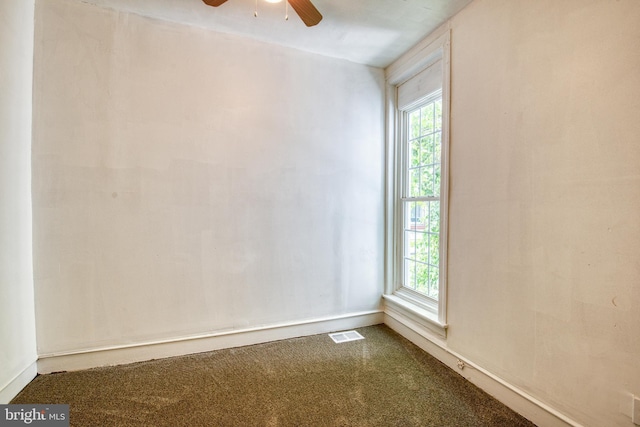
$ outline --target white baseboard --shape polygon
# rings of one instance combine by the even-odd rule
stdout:
[[[37,374],[37,363],[35,360],[8,383],[0,389],[0,404],[7,404],[30,382],[34,379]]]
[[[195,336],[181,337],[160,341],[85,350],[75,352],[52,354],[41,354],[37,363],[37,371],[42,374],[63,371],[71,371],[104,366],[109,366],[190,354],[235,347],[250,345],[279,340],[369,326],[383,323],[384,317],[382,310],[374,310],[329,317],[250,328]]]
[[[582,425],[486,370],[473,364],[458,354],[447,348],[445,341],[421,327],[410,319],[394,311],[386,311],[384,319],[385,324],[460,374],[466,379],[537,425],[548,427],[582,427]],[[458,365],[460,361],[465,364],[461,370]]]

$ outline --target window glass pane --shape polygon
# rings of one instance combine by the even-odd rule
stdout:
[[[432,164],[434,160],[433,156],[434,150],[434,142],[433,135],[429,135],[424,137],[420,140],[421,154],[420,165],[428,165]]]
[[[440,164],[441,162],[441,132],[438,132],[434,134],[434,163]]]
[[[442,99],[438,99],[435,103],[435,128],[439,130],[442,128]]]
[[[420,112],[421,111],[417,110],[409,114],[409,139],[411,140],[419,137],[421,128],[420,119]]]
[[[429,243],[430,245],[429,235],[423,232],[418,232],[418,230],[415,234],[414,240],[415,260],[422,262],[428,262],[429,256]]]
[[[430,270],[428,265],[424,263],[418,262],[416,264],[416,281],[415,290],[424,294],[428,294],[429,290],[429,272]]]
[[[415,259],[416,249],[416,240],[415,231],[405,231],[404,238],[404,253],[406,258]]]
[[[427,295],[432,298],[437,299],[438,297],[439,275],[439,271],[437,268],[431,267],[428,274],[429,279],[428,282],[428,291]]]
[[[418,197],[420,194],[420,168],[414,169],[409,169],[409,176],[408,197]]]
[[[402,225],[404,230],[408,229],[408,224],[410,224],[410,219],[409,221],[410,215],[410,203],[409,203],[404,202],[402,207],[403,211],[402,210],[403,217],[403,221]]]
[[[415,220],[413,219],[415,214],[415,206],[416,202],[405,202],[404,207],[404,217],[405,215],[404,223],[404,227],[402,227],[406,230],[412,230],[413,228],[412,224]]]
[[[428,244],[430,249],[428,263],[432,265],[437,267],[439,264],[439,235],[430,233],[428,236]]]
[[[416,229],[421,231],[425,230],[428,224],[429,210],[429,202],[416,202],[417,216]]]
[[[409,167],[416,167],[420,165],[421,159],[420,153],[421,149],[421,140],[417,139],[410,142],[409,147],[410,145],[409,152]]]
[[[406,259],[404,261],[404,286],[405,286],[411,289],[416,289],[415,282],[415,271],[416,265],[415,261]]]
[[[440,229],[440,204],[438,201],[430,202],[429,211],[428,216],[429,214],[429,231],[433,233],[439,233]]]
[[[440,165],[438,165],[434,167],[433,178],[433,193],[435,196],[439,196],[440,192],[441,182],[441,169]]]
[[[429,103],[421,109],[421,116],[422,134],[427,134],[433,132],[434,128],[434,103]]]
[[[420,168],[421,179],[420,177],[420,196],[433,196],[436,192],[434,186],[434,180],[435,182],[433,166],[428,166]]]

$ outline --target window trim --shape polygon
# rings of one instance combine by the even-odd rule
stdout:
[[[430,329],[446,338],[448,285],[447,276],[449,185],[449,133],[450,111],[450,30],[447,23],[408,52],[386,69],[387,121],[388,128],[387,137],[386,194],[385,267],[385,292],[383,296],[394,312],[404,313],[405,317],[415,320],[416,318],[426,321]],[[443,114],[442,131],[441,207],[440,254],[441,265],[438,303],[436,307],[435,301],[402,287],[402,249],[400,245],[402,229],[402,205],[399,201],[402,194],[401,162],[405,161],[402,151],[404,136],[405,112],[398,109],[397,94],[397,87],[426,69],[442,59],[442,110]],[[424,97],[414,104],[424,101],[428,97]]]

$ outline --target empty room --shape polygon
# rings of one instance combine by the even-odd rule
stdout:
[[[68,405],[72,425],[441,425],[640,426],[640,0],[0,0],[0,401],[2,416],[25,417],[27,405]]]

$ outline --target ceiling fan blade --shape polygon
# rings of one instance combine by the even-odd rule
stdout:
[[[310,27],[318,24],[323,18],[319,11],[315,7],[310,0],[288,0],[289,3],[300,17],[306,26]]]
[[[204,3],[210,6],[218,7],[219,6],[226,2],[228,0],[203,0]]]

